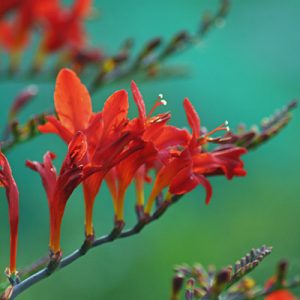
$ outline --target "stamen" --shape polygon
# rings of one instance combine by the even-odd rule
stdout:
[[[225,121],[225,122],[213,130],[209,132],[206,135],[205,133],[205,137],[207,137],[215,133],[215,132],[222,131],[228,131],[226,132],[230,131],[230,129],[228,125],[229,124],[228,121]]]
[[[158,96],[158,98],[155,103],[154,105],[147,116],[147,118],[150,118],[152,114],[153,114],[156,108],[162,105],[166,106],[167,104],[167,102],[164,98],[163,100],[163,95],[161,92]]]
[[[212,142],[217,140],[221,138],[220,137],[216,138],[209,138],[211,137],[208,137],[216,132],[221,131],[225,131],[229,132],[230,130],[229,126],[228,125],[228,121],[225,121],[225,122],[213,130],[207,133],[202,135],[199,139],[198,141],[200,146],[208,142]]]

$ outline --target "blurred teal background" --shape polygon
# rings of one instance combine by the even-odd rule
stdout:
[[[24,293],[18,299],[88,299],[168,299],[173,268],[174,264],[200,262],[205,265],[213,263],[220,267],[233,263],[250,249],[265,244],[274,246],[274,252],[253,275],[260,283],[272,274],[276,262],[285,256],[290,262],[291,274],[300,273],[300,241],[299,237],[300,215],[299,189],[300,183],[300,166],[299,111],[297,110],[291,123],[279,136],[244,158],[249,176],[228,181],[223,178],[212,178],[214,193],[210,206],[204,205],[204,190],[200,187],[188,195],[161,219],[147,228],[138,236],[108,244],[92,251],[85,257]],[[233,129],[241,120],[248,125],[254,124],[300,95],[300,0],[237,0],[232,2],[232,6],[224,28],[213,30],[198,47],[192,48],[167,62],[171,65],[178,64],[189,67],[189,76],[175,79],[143,82],[139,84],[149,109],[159,93],[163,93],[168,102],[168,108],[172,113],[172,123],[178,126],[188,126],[182,108],[182,101],[185,96],[190,98],[200,114],[202,123],[211,130],[227,119]],[[103,48],[105,52],[115,53],[123,40],[128,37],[134,38],[137,49],[151,37],[161,36],[167,38],[181,29],[195,30],[200,17],[207,9],[214,10],[217,6],[217,1],[194,0],[112,1],[105,0],[94,2],[101,15],[101,19],[87,23],[91,42]],[[48,236],[48,213],[46,199],[39,176],[23,166],[26,159],[40,160],[47,149],[58,153],[57,168],[67,147],[56,137],[48,135],[39,137],[12,150],[8,155],[21,195],[20,232],[18,266],[25,266],[47,252]],[[66,254],[80,245],[83,238],[83,203],[80,188],[73,195],[68,205],[63,223],[62,242],[63,249]],[[106,186],[98,197],[94,213],[96,231],[98,235],[108,232],[112,224],[112,206]],[[52,107],[54,82],[39,84],[40,94],[24,111],[23,118]],[[0,82],[1,96],[0,126],[4,126],[9,106],[17,91],[30,82]],[[8,239],[7,208],[3,191],[1,191],[0,245],[1,249],[0,265],[3,270],[8,261]],[[116,85],[112,85],[98,91],[93,98],[95,108],[100,109],[105,99],[116,89],[129,89],[129,80]],[[134,222],[134,189],[127,193],[126,216],[129,225]]]

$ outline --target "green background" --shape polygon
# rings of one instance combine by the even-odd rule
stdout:
[[[173,265],[185,262],[191,264],[198,261],[206,265],[213,263],[220,267],[233,263],[250,249],[265,244],[274,246],[274,252],[253,275],[260,282],[272,274],[276,262],[283,256],[290,261],[291,274],[300,273],[299,204],[300,167],[299,111],[297,110],[291,124],[277,137],[244,158],[248,176],[228,181],[224,178],[211,179],[214,191],[210,206],[204,205],[204,190],[200,187],[185,197],[161,219],[144,230],[140,235],[115,242],[93,250],[85,257],[22,294],[19,299],[28,299],[168,299]],[[227,119],[233,129],[242,121],[248,125],[256,124],[265,116],[269,115],[292,99],[299,97],[300,79],[300,37],[299,33],[300,17],[300,0],[237,0],[232,2],[232,6],[224,28],[213,30],[199,46],[192,48],[168,61],[169,66],[178,64],[189,68],[189,75],[183,78],[142,82],[135,78],[143,94],[149,109],[159,93],[163,93],[168,102],[167,109],[172,112],[172,124],[187,126],[181,103],[185,96],[190,98],[200,115],[202,123],[211,130]],[[207,9],[216,10],[217,1],[182,0],[148,1],[107,1],[95,1],[94,6],[99,10],[101,18],[87,23],[91,43],[100,47],[107,53],[115,53],[123,40],[128,37],[134,38],[137,50],[151,37],[161,36],[167,38],[182,28],[194,32],[200,17]],[[48,213],[45,195],[38,176],[23,165],[26,159],[40,160],[46,149],[58,153],[57,168],[67,148],[56,136],[48,135],[39,137],[12,150],[8,155],[20,192],[20,223],[18,265],[25,266],[47,252],[48,236]],[[68,253],[80,245],[83,238],[83,201],[79,188],[68,204],[62,228],[62,245],[64,253]],[[98,197],[94,212],[95,228],[98,235],[107,233],[112,225],[112,204],[105,186]],[[39,84],[40,93],[21,115],[24,120],[30,115],[52,108],[54,82]],[[11,82],[0,78],[1,104],[0,124],[3,129],[11,101],[18,91],[30,82]],[[1,191],[0,217],[0,265],[3,270],[8,261],[8,239],[7,208],[4,191]],[[129,89],[129,81],[105,87],[93,96],[94,107],[100,110],[105,99],[116,89]],[[126,219],[129,225],[134,222],[134,190],[130,189],[127,195],[126,208]],[[6,58],[1,54],[1,61]]]

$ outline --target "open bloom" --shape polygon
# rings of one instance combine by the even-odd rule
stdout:
[[[83,22],[89,13],[91,8],[91,0],[75,0],[71,8],[64,8],[60,7],[48,15],[47,21],[44,25],[44,35],[40,45],[36,63],[38,68],[41,65],[46,55],[65,49],[77,52],[85,47],[86,43],[86,34],[84,29]]]
[[[4,13],[14,9],[16,11],[11,18],[7,19],[1,20],[0,25],[0,43],[11,55],[12,63],[14,67],[18,66],[21,55],[30,40],[33,30],[36,25],[46,24],[49,20],[50,16],[59,11],[59,2],[55,0],[50,1],[46,0],[35,1],[37,0],[16,1],[14,0],[9,3],[5,0],[0,5],[0,18],[1,16],[1,10],[4,15]]]
[[[73,191],[83,180],[87,176],[89,175],[90,170],[90,166],[87,165],[87,146],[86,139],[83,133],[78,132],[71,141],[68,147],[68,151],[60,171],[59,175],[57,175],[56,170],[51,161],[56,157],[53,153],[49,152],[45,153],[43,163],[37,162],[27,161],[26,165],[33,170],[38,172],[41,176],[42,182],[46,192],[48,201],[50,216],[50,243],[49,241],[50,250],[55,254],[60,251],[60,233],[62,220],[67,202]]]
[[[103,166],[103,171],[95,173],[83,182],[86,218],[85,216],[86,230],[86,236],[93,235],[92,214],[95,199],[105,175],[108,171],[122,159],[142,146],[136,142],[127,147],[129,143],[136,139],[136,135],[124,130],[128,121],[127,117],[128,111],[128,97],[126,91],[122,90],[116,92],[107,99],[101,112],[97,113],[92,113],[92,106],[90,96],[86,88],[81,82],[74,72],[68,69],[64,69],[58,74],[54,97],[54,104],[58,119],[54,116],[50,116],[46,117],[47,123],[39,127],[39,130],[44,133],[53,133],[58,134],[67,144],[77,131],[82,131],[85,135],[87,139],[87,158],[90,163]]]
[[[75,0],[72,6],[67,8],[61,5],[59,0],[25,0],[21,1],[11,0],[12,1],[2,0],[0,6],[0,18],[2,17],[0,25],[0,45],[10,53],[12,66],[15,69],[19,66],[22,53],[27,46],[31,38],[33,31],[38,26],[42,33],[42,40],[40,44],[38,53],[35,57],[35,68],[40,69],[47,55],[60,50],[66,50],[71,60],[73,54],[83,50],[86,44],[86,36],[83,24],[84,20],[89,13],[91,5],[91,0]],[[2,18],[9,12],[12,14],[7,18]]]
[[[92,105],[90,96],[88,91],[74,72],[68,69],[62,69],[57,76],[56,85],[54,96],[54,104],[58,119],[54,116],[46,116],[47,124],[39,126],[39,130],[43,133],[53,133],[57,134],[68,144],[77,131],[81,131],[84,132],[88,141],[88,150],[87,159],[89,159],[94,153],[102,123],[101,122],[101,114],[94,114],[92,111]],[[89,193],[85,191],[86,223],[90,235],[92,231],[92,210],[95,196],[88,196]],[[93,190],[95,189],[95,185],[93,185]]]
[[[244,176],[246,173],[243,167],[243,163],[239,157],[247,151],[244,148],[232,147],[222,150],[210,152],[204,151],[202,146],[209,141],[209,135],[219,130],[226,130],[226,125],[220,127],[208,134],[201,136],[200,123],[199,117],[189,100],[185,98],[184,103],[184,108],[186,112],[188,122],[192,130],[192,135],[187,146],[180,150],[174,151],[172,155],[167,162],[159,171],[156,177],[152,191],[149,197],[145,212],[150,213],[154,201],[164,188],[168,187],[168,193],[178,195],[184,194],[190,191],[200,184],[206,189],[206,203],[209,203],[212,193],[212,188],[206,176],[214,174],[223,174],[229,179],[235,176]]]
[[[2,152],[0,150],[0,185],[6,189],[6,195],[8,203],[9,211],[10,233],[10,265],[9,270],[11,274],[16,274],[16,261],[17,251],[18,229],[18,225],[19,213],[18,206],[19,194],[17,186],[15,181],[12,175],[12,172],[8,161]]]
[[[183,146],[187,144],[189,135],[186,130],[182,130],[166,124],[170,117],[170,113],[165,113],[152,116],[154,112],[155,108],[165,103],[161,95],[148,115],[146,114],[146,110],[143,98],[135,82],[131,82],[131,86],[133,97],[138,109],[139,116],[129,122],[126,129],[139,135],[139,139],[144,146],[139,150],[122,161],[106,175],[106,181],[113,198],[117,221],[123,220],[124,203],[126,191],[133,179],[135,178],[137,194],[137,210],[143,209],[144,201],[144,182],[149,181],[148,170],[159,168],[163,161],[169,154],[170,149],[175,146]]]

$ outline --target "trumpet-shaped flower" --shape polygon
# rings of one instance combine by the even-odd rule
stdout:
[[[88,141],[88,160],[93,154],[100,134],[99,130],[102,126],[101,118],[101,114],[94,114],[92,111],[92,105],[90,96],[88,91],[74,72],[68,69],[62,69],[57,76],[54,98],[54,104],[58,119],[54,116],[46,116],[47,123],[43,125],[39,126],[39,130],[44,133],[53,133],[57,134],[68,144],[77,131],[81,131],[85,133]],[[97,191],[98,180],[95,180],[99,177],[95,175],[93,178],[89,179],[90,185],[90,189],[84,188],[86,215],[86,227],[92,227],[92,210],[94,199],[91,199],[95,189]],[[88,231],[90,236],[92,230],[90,228]]]
[[[40,45],[36,63],[38,68],[43,62],[45,56],[56,51],[66,49],[77,51],[85,47],[86,41],[86,35],[84,30],[83,21],[87,16],[90,10],[92,0],[76,0],[71,8],[66,9],[62,8],[58,9],[49,16],[46,24],[44,24],[45,29],[45,33]]]
[[[6,189],[6,195],[8,203],[9,211],[10,233],[10,261],[9,274],[16,274],[16,265],[17,249],[18,231],[19,209],[18,207],[19,195],[18,189],[15,181],[13,177],[11,169],[8,161],[2,152],[0,150],[0,185]]]
[[[212,188],[206,176],[214,174],[220,174],[224,175],[229,179],[235,176],[244,176],[246,173],[243,167],[243,163],[239,157],[247,151],[243,148],[235,147],[231,147],[227,149],[210,152],[204,151],[202,146],[210,140],[209,135],[220,130],[228,130],[224,124],[215,130],[201,137],[200,122],[199,117],[189,100],[185,98],[184,106],[189,124],[192,130],[192,135],[188,145],[181,151],[175,151],[172,156],[164,166],[159,171],[156,177],[152,191],[149,197],[147,205],[145,209],[146,213],[150,213],[154,201],[164,188],[168,187],[169,194],[174,194],[178,195],[187,193],[200,184],[206,189],[206,203],[209,203],[212,193]]]
[[[85,136],[82,132],[77,132],[68,147],[68,151],[63,163],[59,174],[57,175],[56,170],[51,161],[56,157],[53,153],[49,152],[45,153],[43,163],[37,162],[27,161],[26,165],[33,170],[38,172],[41,176],[42,182],[46,192],[48,201],[50,216],[50,243],[49,241],[50,250],[55,254],[60,252],[60,233],[62,220],[67,202],[73,191],[91,172],[91,166],[88,166],[87,161],[87,145]]]
[[[51,15],[55,15],[60,10],[59,1],[55,0],[51,1],[45,0],[34,1],[36,0],[17,1],[13,0],[9,2],[5,0],[0,5],[0,16],[11,10],[15,9],[15,14],[8,20],[2,20],[0,23],[0,42],[11,55],[12,62],[14,67],[18,66],[21,55],[22,52],[27,45],[31,37],[35,25],[40,24],[46,25]]]
[[[88,147],[87,158],[90,163],[103,166],[103,171],[95,173],[83,182],[86,215],[85,219],[86,227],[86,235],[93,235],[92,214],[95,199],[105,175],[118,161],[143,146],[135,143],[125,150],[128,145],[136,136],[128,131],[124,130],[127,124],[128,102],[128,97],[126,91],[122,90],[116,92],[108,98],[101,113],[93,113],[90,96],[86,88],[72,70],[64,69],[58,74],[54,96],[54,100],[55,108],[58,118],[51,116],[46,117],[47,123],[39,127],[39,130],[44,133],[53,133],[57,134],[67,143],[78,130],[82,131],[86,135]]]
[[[145,180],[150,169],[155,169],[159,167],[169,154],[170,148],[176,146],[182,146],[187,144],[189,136],[187,131],[178,129],[176,127],[165,125],[170,118],[170,113],[160,114],[156,116],[152,116],[153,112],[156,107],[164,104],[164,100],[160,97],[148,115],[146,115],[146,110],[143,98],[135,82],[131,82],[131,86],[133,97],[138,109],[139,116],[128,123],[128,130],[139,135],[144,147],[122,161],[113,169],[107,174],[106,179],[109,188],[113,199],[117,221],[123,220],[123,210],[126,191],[133,179],[135,178],[137,194],[137,210],[142,209],[144,204],[144,193],[143,189]]]

